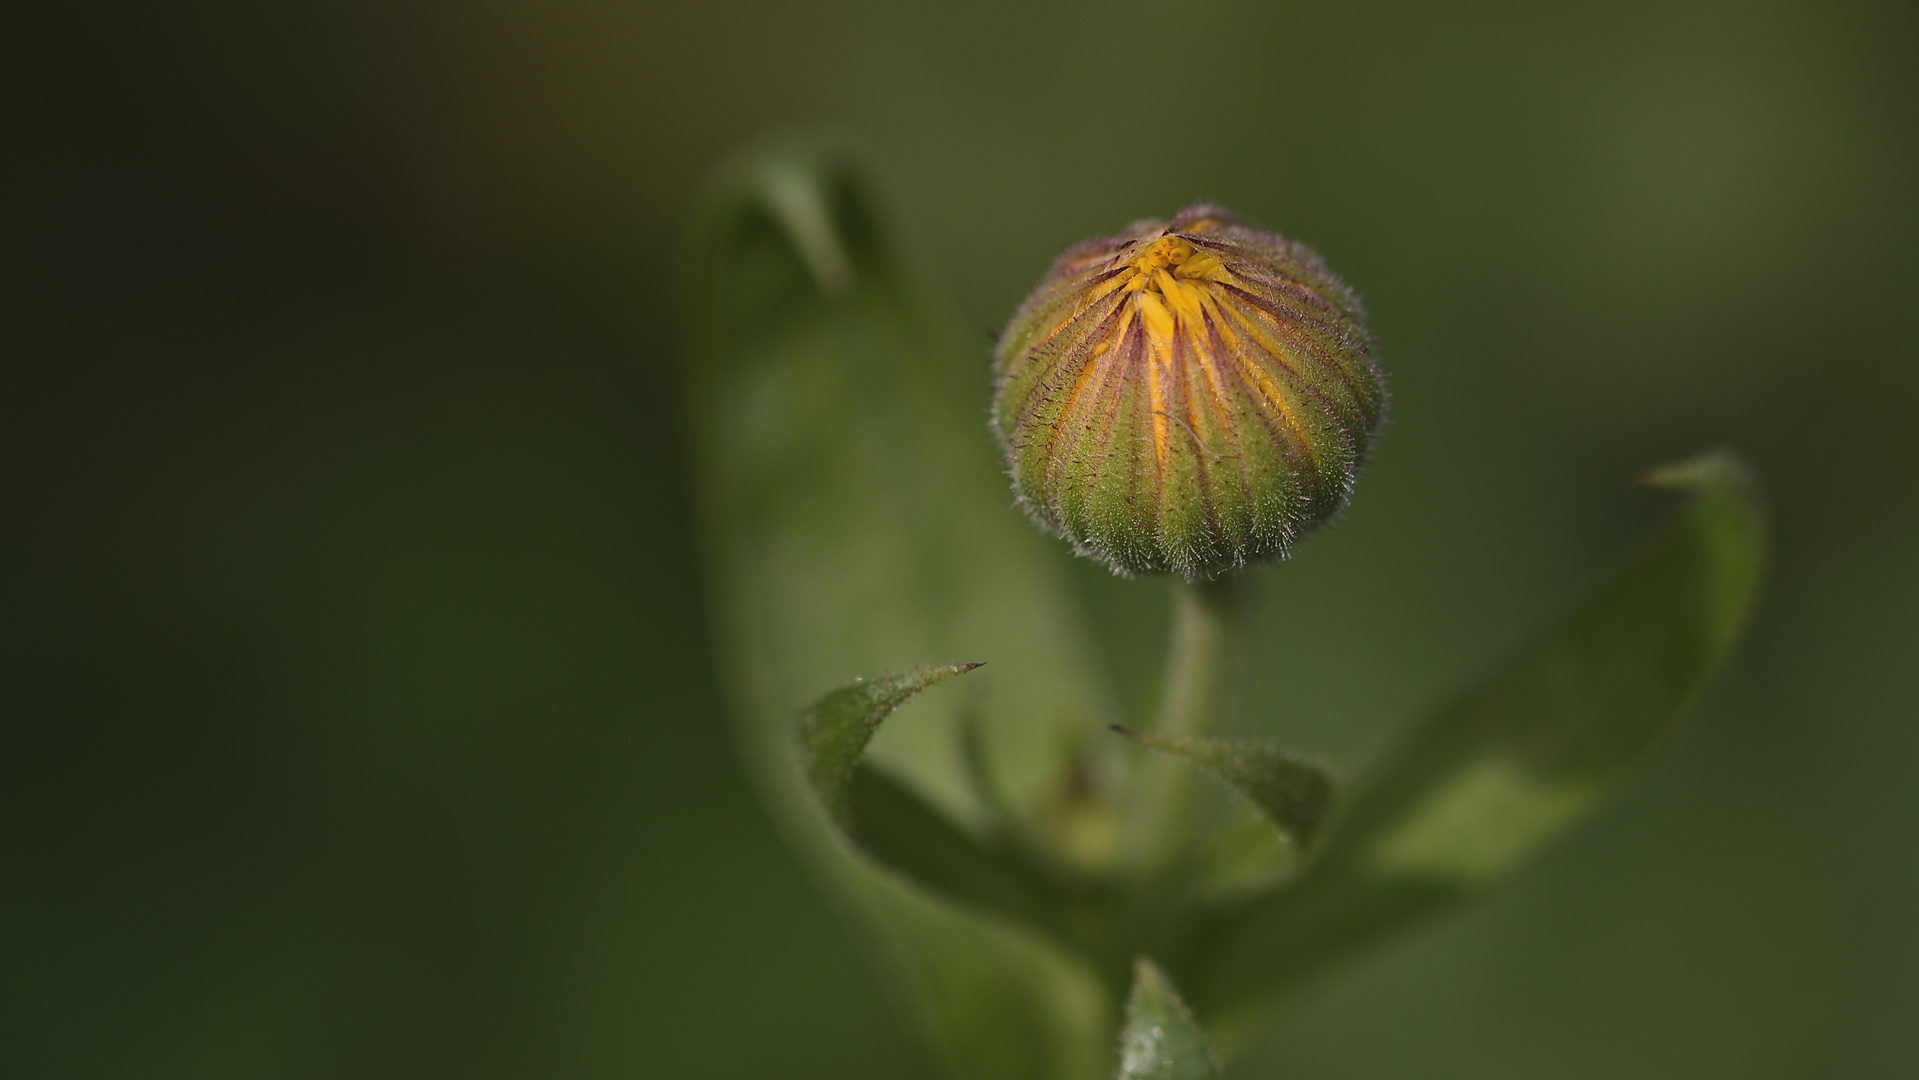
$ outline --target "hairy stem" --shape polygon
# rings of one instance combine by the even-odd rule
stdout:
[[[1237,574],[1210,581],[1179,586],[1163,692],[1153,730],[1161,735],[1202,736],[1220,731],[1227,723],[1250,631],[1250,582],[1245,575]],[[1180,861],[1190,848],[1203,778],[1190,767],[1169,758],[1157,757],[1150,763],[1145,785],[1152,811],[1147,854],[1151,866],[1165,867]]]

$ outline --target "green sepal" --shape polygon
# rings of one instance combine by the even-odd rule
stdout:
[[[1335,792],[1333,777],[1321,764],[1262,744],[1209,738],[1156,735],[1113,725],[1112,730],[1134,741],[1199,768],[1242,796],[1291,843],[1306,849],[1315,841],[1332,810]]]
[[[1135,961],[1133,986],[1126,1004],[1126,1016],[1120,1042],[1120,1061],[1116,1080],[1212,1080],[1220,1075],[1219,1067],[1204,1034],[1186,1003],[1180,998],[1169,978],[1150,960],[1142,956]]]
[[[1647,483],[1691,491],[1692,500],[1674,521],[1566,615],[1431,719],[1417,726],[1350,782],[1341,816],[1308,872],[1284,888],[1222,908],[1204,921],[1178,971],[1193,1000],[1215,1017],[1252,1019],[1253,1010],[1323,969],[1481,889],[1579,820],[1620,786],[1640,760],[1682,716],[1733,648],[1759,583],[1765,548],[1763,515],[1748,469],[1733,456],[1720,451],[1649,473]]]

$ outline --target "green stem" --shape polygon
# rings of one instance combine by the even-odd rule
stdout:
[[[1249,579],[1241,573],[1211,581],[1181,585],[1178,590],[1163,694],[1153,729],[1157,734],[1189,737],[1214,734],[1226,726],[1249,635]],[[1156,754],[1149,766],[1146,787],[1152,812],[1147,854],[1151,865],[1162,868],[1179,862],[1190,849],[1203,779],[1188,765]]]

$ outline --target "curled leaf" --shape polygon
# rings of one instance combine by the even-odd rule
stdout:
[[[1339,824],[1307,873],[1285,888],[1214,913],[1202,928],[1180,974],[1195,1000],[1211,1011],[1251,1008],[1349,954],[1482,888],[1577,822],[1620,786],[1647,752],[1676,724],[1732,650],[1757,589],[1764,553],[1763,517],[1748,469],[1729,453],[1717,452],[1650,473],[1649,483],[1691,491],[1692,501],[1665,529],[1576,606],[1480,682],[1405,736],[1354,779]]]
[[[1208,738],[1154,735],[1114,725],[1112,730],[1136,742],[1186,762],[1210,774],[1249,801],[1288,840],[1303,848],[1309,846],[1319,833],[1331,811],[1334,797],[1334,780],[1322,765],[1262,744]]]
[[[843,830],[848,823],[849,794],[861,756],[881,724],[895,710],[927,688],[983,665],[972,663],[921,668],[901,674],[859,679],[826,692],[800,709],[794,721],[794,731],[800,759],[808,784],[821,806]]]

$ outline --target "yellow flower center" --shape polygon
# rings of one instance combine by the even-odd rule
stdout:
[[[1210,298],[1206,290],[1210,283],[1225,280],[1229,275],[1217,258],[1178,236],[1160,237],[1130,262],[1130,275],[1120,275],[1148,342],[1149,381],[1148,386],[1156,457],[1163,467],[1167,458],[1168,416],[1165,410],[1165,373],[1173,358],[1175,336],[1183,322],[1190,336],[1205,324],[1204,308]]]

